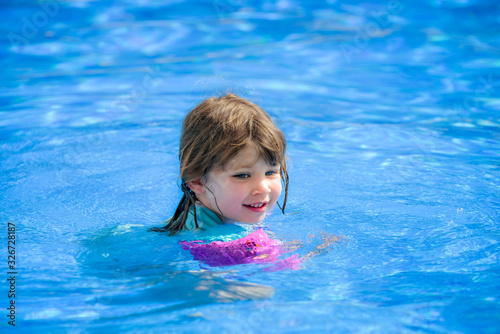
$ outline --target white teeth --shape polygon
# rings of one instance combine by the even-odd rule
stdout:
[[[247,205],[253,207],[258,208],[262,207],[264,204],[263,202],[262,204],[254,205]]]

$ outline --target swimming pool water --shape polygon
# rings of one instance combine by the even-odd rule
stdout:
[[[2,79],[0,121],[0,207],[3,239],[2,276],[8,278],[7,247],[9,221],[16,225],[16,298],[7,298],[8,281],[0,286],[5,316],[11,299],[16,301],[15,329],[4,315],[0,328],[6,332],[35,333],[80,333],[112,331],[138,333],[215,333],[497,333],[500,329],[499,225],[500,71],[500,6],[497,1],[262,1],[240,0],[206,1],[50,1],[42,3],[19,0],[1,4]],[[289,143],[290,190],[286,216],[276,210],[259,226],[244,227],[251,231],[262,226],[271,237],[296,246],[292,254],[314,254],[299,270],[267,271],[259,264],[206,268],[178,245],[180,240],[197,236],[193,231],[173,237],[146,231],[171,216],[179,198],[177,147],[182,119],[189,110],[206,97],[231,90],[261,105],[284,131]]]

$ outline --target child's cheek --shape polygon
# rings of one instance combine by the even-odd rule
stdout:
[[[217,181],[217,186],[219,191],[223,191],[231,188],[234,187],[234,182],[228,177],[220,177]]]
[[[279,179],[275,180],[275,190],[277,194],[277,197],[279,197],[281,193],[282,189],[281,181],[282,180]]]

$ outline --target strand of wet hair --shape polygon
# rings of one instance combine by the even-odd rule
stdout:
[[[196,206],[195,204],[196,200],[196,196],[183,180],[181,186],[181,188],[183,195],[178,205],[174,214],[166,226],[159,228],[155,227],[150,229],[150,231],[161,232],[170,232],[171,236],[176,234],[179,231],[185,228],[186,223],[189,212],[191,207],[193,207],[194,220],[196,228],[200,228],[197,221]]]
[[[283,203],[283,208],[277,201],[276,203],[284,215],[285,213],[285,209],[287,201],[288,193],[288,188],[289,178],[288,174],[285,169],[281,167],[280,170],[280,175],[285,187],[285,195]],[[282,162],[285,166],[286,169],[286,162]]]
[[[212,192],[210,188],[209,188],[205,185],[206,188],[210,191],[214,198],[216,206],[217,206],[217,208],[222,216],[223,216],[223,214],[221,210],[218,205],[217,199],[213,192]]]

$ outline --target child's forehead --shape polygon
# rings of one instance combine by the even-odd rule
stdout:
[[[265,164],[269,165],[259,151],[254,144],[248,144],[234,157],[224,166],[224,169],[235,169],[250,168],[262,160]]]
[[[225,166],[226,168],[230,169],[243,168],[253,167],[261,157],[257,149],[254,145],[246,145],[243,149],[239,151],[237,155],[230,160]]]

